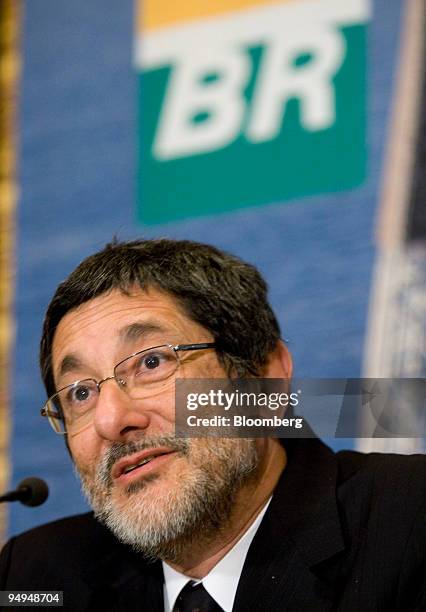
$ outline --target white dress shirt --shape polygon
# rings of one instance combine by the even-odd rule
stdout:
[[[251,526],[228,552],[211,570],[201,581],[195,581],[196,585],[201,582],[206,590],[225,612],[231,612],[240,578],[249,547],[257,531],[270,502],[271,497]],[[187,576],[173,569],[167,563],[163,562],[164,581],[164,612],[172,612],[177,598],[181,590],[191,579]]]

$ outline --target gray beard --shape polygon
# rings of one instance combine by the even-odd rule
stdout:
[[[156,436],[129,443],[113,443],[101,460],[95,474],[94,478],[76,469],[82,482],[82,489],[97,518],[111,530],[118,539],[151,560],[161,559],[174,563],[181,562],[186,551],[201,546],[218,537],[229,520],[237,494],[243,487],[256,479],[258,455],[254,440],[212,438],[200,440],[177,439],[172,436]],[[188,476],[182,479],[164,495],[155,499],[149,495],[149,484],[161,476],[153,475],[128,486],[125,492],[125,502],[120,504],[114,499],[111,469],[115,462],[127,455],[160,446],[168,447],[187,459],[191,468]],[[137,494],[142,494],[146,489],[146,502],[137,498]]]

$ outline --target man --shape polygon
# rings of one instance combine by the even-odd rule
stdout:
[[[58,288],[47,310],[41,345],[41,370],[49,398],[43,410],[56,432],[62,433],[94,513],[55,522],[12,539],[2,552],[0,568],[1,590],[62,590],[66,610],[165,610],[288,611],[321,610],[357,611],[426,610],[425,559],[425,458],[359,454],[351,451],[335,454],[317,439],[284,440],[262,439],[175,438],[174,433],[174,383],[178,378],[291,378],[291,356],[280,338],[278,323],[267,301],[265,283],[255,268],[210,246],[185,241],[155,240],[112,244],[84,261]]]

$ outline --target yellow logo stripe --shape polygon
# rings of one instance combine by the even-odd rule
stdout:
[[[249,8],[278,4],[285,4],[291,2],[296,2],[301,0],[186,0],[182,3],[177,0],[137,0],[137,28],[139,32],[153,30],[183,22],[187,22]]]

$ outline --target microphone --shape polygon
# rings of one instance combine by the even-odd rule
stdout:
[[[49,491],[47,484],[45,481],[37,477],[28,477],[20,482],[17,488],[1,496],[0,497],[0,502],[19,501],[26,506],[35,507],[44,503],[48,497]]]

